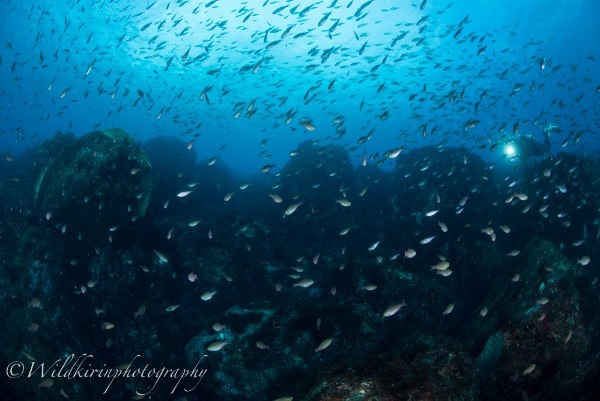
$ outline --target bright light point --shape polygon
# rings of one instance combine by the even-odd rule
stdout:
[[[505,155],[512,158],[512,157],[516,155],[516,151],[515,147],[511,144],[507,144],[506,146],[505,144],[504,151]]]

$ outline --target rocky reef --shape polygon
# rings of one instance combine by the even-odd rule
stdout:
[[[0,236],[0,295],[4,309],[5,328],[0,337],[0,360],[5,367],[17,359],[29,364],[67,360],[70,355],[91,354],[93,367],[139,367],[207,369],[202,380],[153,379],[138,377],[115,379],[107,392],[107,378],[1,378],[0,389],[6,400],[119,399],[237,400],[286,399],[313,401],[348,400],[529,400],[596,399],[600,369],[600,299],[598,295],[597,206],[598,161],[565,154],[519,176],[501,177],[478,156],[464,149],[432,147],[401,153],[391,174],[371,164],[354,166],[345,148],[304,141],[280,172],[266,171],[247,178],[239,177],[220,160],[198,161],[182,140],[158,137],[141,146],[119,129],[93,132],[78,138],[62,134],[0,167],[0,189],[4,192]]]

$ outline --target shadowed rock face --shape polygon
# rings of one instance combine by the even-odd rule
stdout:
[[[307,141],[300,144],[296,152],[296,156],[292,156],[281,172],[281,193],[290,199],[295,196],[302,197],[305,204],[312,204],[324,211],[337,207],[333,200],[343,198],[343,188],[353,189],[356,179],[353,167],[349,157],[343,147],[333,145],[319,146]]]
[[[525,259],[517,266],[522,278],[507,289],[499,279],[490,291],[485,304],[490,306],[490,315],[485,319],[478,318],[466,326],[480,337],[491,329],[500,330],[489,338],[501,337],[490,349],[490,338],[486,344],[478,362],[489,359],[478,366],[482,377],[481,389],[487,399],[492,400],[516,399],[524,392],[530,397],[542,399],[553,399],[560,396],[567,398],[584,382],[590,378],[591,371],[581,368],[581,361],[586,360],[586,355],[593,354],[592,339],[593,335],[588,328],[589,323],[585,314],[586,307],[582,302],[582,296],[576,284],[583,271],[572,264],[550,241],[534,238],[525,249]]]
[[[490,199],[490,186],[485,177],[485,165],[480,157],[462,148],[449,148],[438,149],[431,147],[423,147],[406,153],[403,157],[397,159],[396,166],[392,174],[390,191],[395,208],[404,213],[408,211],[415,212],[436,209],[455,211],[465,205],[460,201],[466,198],[473,203],[488,204]],[[464,211],[470,214],[477,215],[479,211],[468,208]],[[465,219],[464,214],[459,219]]]
[[[146,154],[123,129],[110,129],[103,131],[94,131],[69,144],[51,157],[47,165],[41,170],[35,185],[34,199],[39,211],[44,218],[64,228],[65,233],[81,233],[81,239],[86,240],[85,236],[93,236],[101,231],[103,235],[109,235],[107,229],[144,216],[150,200],[152,184],[150,173],[151,166]]]
[[[166,201],[170,199],[170,195],[175,194],[182,190],[187,184],[198,179],[194,174],[196,167],[196,152],[194,148],[187,150],[186,143],[177,138],[162,136],[158,136],[140,145],[147,154],[152,166],[152,173],[153,195],[148,208],[147,213],[155,218],[165,215],[163,206]]]

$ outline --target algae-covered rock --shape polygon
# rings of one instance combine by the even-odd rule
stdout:
[[[527,269],[524,270],[522,276],[533,279],[543,276],[548,276],[547,280],[554,281],[567,278],[571,279],[583,274],[584,270],[573,261],[569,261],[559,250],[553,243],[545,239],[535,237],[527,247]]]
[[[358,368],[337,367],[322,370],[320,382],[309,390],[300,399],[304,401],[390,401],[403,400],[426,401],[437,400],[470,401],[479,400],[479,390],[472,358],[459,345],[443,339],[436,339],[427,350],[423,350],[412,356],[398,357],[390,354],[369,360]]]
[[[35,186],[34,199],[41,213],[49,220],[65,227],[63,231],[72,230],[84,231],[84,227],[95,226],[94,230],[123,225],[128,221],[144,216],[150,199],[152,184],[150,173],[151,165],[146,154],[123,129],[110,129],[103,131],[94,131],[69,144],[52,156],[46,166],[41,170]]]

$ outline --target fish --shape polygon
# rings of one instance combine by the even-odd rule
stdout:
[[[101,326],[102,328],[102,330],[110,330],[114,328],[116,326],[113,323],[105,321],[106,322],[103,322]]]
[[[318,21],[317,26],[320,27],[325,23],[331,14],[331,12],[328,12]]]
[[[146,310],[146,307],[143,305],[141,305],[135,313],[134,311],[134,318],[137,318],[144,315]]]
[[[358,52],[359,55],[363,55],[364,52],[366,48],[368,42],[365,42],[361,47]]]
[[[47,378],[38,384],[38,387],[43,388],[49,388],[53,386],[54,382],[54,380],[49,378]]]
[[[415,255],[416,257],[416,251],[414,249],[408,248],[404,253],[404,257],[409,259],[414,257]]]
[[[333,340],[333,338],[327,338],[321,342],[315,350],[315,354],[316,353],[320,352],[328,348],[331,344]]]
[[[510,227],[505,225],[500,225],[499,227],[504,233],[509,234],[511,231]]]
[[[307,288],[314,284],[314,281],[311,279],[304,279],[294,284],[293,287],[296,287]]]
[[[206,301],[208,301],[213,298],[213,297],[216,293],[216,291],[205,291],[201,296],[201,300]]]
[[[449,303],[442,313],[442,315],[446,315],[450,314],[453,310],[454,308],[454,304],[450,304]]]
[[[536,304],[539,305],[545,305],[549,302],[549,298],[547,297],[542,297],[537,300],[536,299]]]
[[[445,270],[450,266],[450,263],[444,260],[442,260],[436,264],[431,266],[431,269],[440,271]]]
[[[172,56],[167,60],[166,65],[164,69],[164,71],[168,71],[169,68],[172,63],[173,60],[175,56],[174,55]]]
[[[315,131],[316,129],[316,127],[310,121],[304,120],[305,121],[300,121],[300,124],[308,131]]]
[[[60,99],[62,99],[66,97],[66,96],[69,92],[71,88],[70,86],[66,88],[61,92],[61,94],[59,96]]]
[[[336,80],[335,77],[328,85],[328,90],[331,91],[334,89],[334,85]]]
[[[289,26],[282,32],[281,37],[281,39],[285,39],[283,38],[287,37],[291,30],[295,25],[293,24]]]
[[[165,255],[159,251],[153,250],[153,251],[159,259],[161,263],[167,263],[169,262]]]
[[[491,236],[492,234],[493,236],[494,232],[493,228],[489,226],[482,229],[481,228],[481,233],[483,233]]]
[[[536,364],[530,364],[523,372],[523,376],[527,375],[531,373],[535,370],[536,366]]]
[[[181,306],[179,305],[170,305],[165,308],[166,313],[167,312],[172,312],[179,308]]]
[[[406,306],[407,305],[403,302],[404,303],[396,304],[392,305],[386,308],[382,315],[384,316],[382,317],[390,317],[396,314],[402,307]]]
[[[189,55],[191,49],[191,45],[183,55],[181,59],[183,60],[181,61],[186,61]]]
[[[261,341],[256,341],[255,344],[258,349],[265,350],[269,350],[270,348],[270,347]]]
[[[565,340],[564,341],[565,345],[571,338],[573,333],[572,330],[569,330],[568,334],[567,335]]]
[[[226,341],[218,341],[212,343],[207,346],[207,350],[212,352],[216,352],[221,350],[224,346],[228,344],[228,342]]]
[[[347,199],[337,199],[335,202],[339,204],[344,207],[348,207],[352,205],[351,201]]]
[[[422,245],[430,243],[434,238],[435,240],[435,236],[429,236],[431,237],[422,238],[424,239],[420,240],[420,244],[422,244]]]
[[[224,201],[227,202],[232,198],[235,193],[236,192],[231,192],[227,194],[224,197]]]
[[[466,131],[475,128],[480,122],[480,120],[472,119],[471,119],[464,123],[463,128]]]
[[[361,287],[361,290],[372,291],[376,290],[378,288],[377,285],[373,284],[368,284]]]
[[[284,5],[282,6],[281,6],[276,9],[271,13],[273,14],[278,14],[286,8],[288,7],[288,5]]]
[[[226,327],[226,326],[222,324],[217,322],[212,325],[213,330],[217,332],[219,332],[225,329]]]
[[[378,242],[375,242],[368,247],[368,251],[372,251],[376,249],[380,243],[380,241],[376,241]]]
[[[33,297],[29,302],[29,306],[31,306],[33,308],[42,308],[42,306],[41,302],[39,298]]]
[[[589,256],[583,256],[577,259],[577,264],[584,266],[587,266],[590,262],[591,260]]]
[[[268,196],[276,203],[282,203],[283,200],[282,199],[279,195],[271,193]]]
[[[286,210],[285,209],[284,216],[288,216],[294,213],[297,209],[299,207],[303,204],[302,201],[299,202],[291,204]]]
[[[438,224],[442,232],[444,232],[444,233],[448,231],[448,227],[447,226],[444,222],[440,221],[438,221]]]
[[[404,147],[400,147],[391,150],[388,155],[388,158],[393,159],[399,156],[404,149]]]

